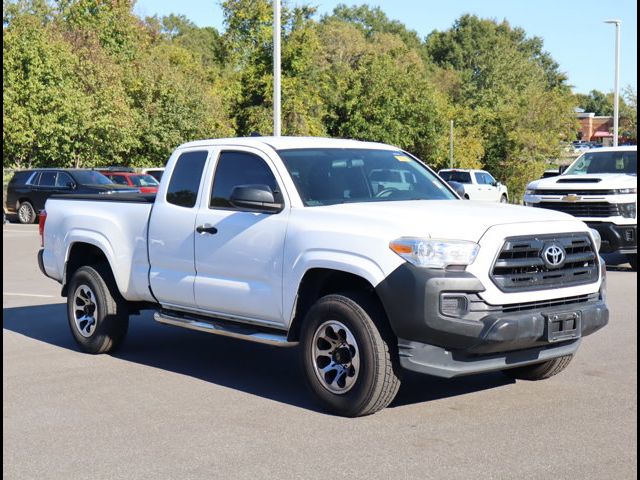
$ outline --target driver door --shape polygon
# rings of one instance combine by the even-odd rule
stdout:
[[[197,308],[207,313],[280,326],[284,324],[282,306],[283,249],[288,219],[287,200],[282,197],[282,184],[269,158],[261,152],[249,148],[236,147],[228,150],[222,149],[218,156],[212,183],[205,191],[209,193],[202,203],[196,219],[197,232],[195,238],[195,256],[196,276],[194,290]],[[280,213],[249,212],[235,207],[229,202],[233,188],[240,185],[267,185],[286,205]]]

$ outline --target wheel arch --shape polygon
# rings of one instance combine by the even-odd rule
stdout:
[[[77,270],[83,266],[94,266],[100,264],[107,265],[118,285],[117,277],[115,278],[113,266],[108,254],[105,251],[104,246],[96,242],[85,239],[72,242],[68,245],[63,272],[62,285],[62,296],[67,296],[69,281]]]
[[[344,292],[355,292],[365,294],[379,304],[384,312],[384,307],[381,300],[376,292],[373,284],[367,279],[360,275],[344,270],[332,268],[314,267],[307,270],[299,283],[294,306],[292,319],[290,323],[288,337],[289,341],[298,341],[300,337],[302,324],[307,313],[316,300],[326,295]]]

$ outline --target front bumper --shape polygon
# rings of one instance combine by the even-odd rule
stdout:
[[[403,340],[399,340],[399,348],[400,364],[404,369],[420,373],[446,378],[450,378],[499,370],[539,363],[566,355],[572,355],[578,350],[580,339],[576,340],[553,346],[541,347],[510,352],[479,356],[461,352],[449,351],[441,347]]]
[[[450,272],[425,269],[406,264],[401,266],[376,288],[398,341],[401,364],[408,369],[441,376],[454,376],[533,363],[564,355],[578,344],[580,338],[596,331],[608,324],[609,312],[604,300],[604,291],[574,298],[515,305],[495,306],[486,304],[477,294],[484,290],[480,281],[468,272]],[[574,337],[566,337],[561,341],[553,341],[548,331],[551,316],[573,312],[577,317]],[[442,310],[443,294],[452,294],[467,299],[469,306],[465,313],[458,316],[445,315]]]
[[[611,253],[632,254],[637,253],[637,224],[633,225],[618,225],[608,222],[587,222],[588,226],[598,231],[602,238],[602,242],[601,253]]]

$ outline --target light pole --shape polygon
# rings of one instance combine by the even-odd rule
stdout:
[[[621,20],[614,19],[616,20],[605,20],[604,23],[615,24],[616,31],[615,44],[615,68],[614,91],[614,116],[613,147],[618,146],[619,113],[619,74],[620,52],[620,30]]]
[[[273,28],[273,72],[274,76],[273,83],[273,135],[277,137],[281,135],[281,48],[280,44],[281,40],[281,4],[280,0],[273,0],[274,13]]]

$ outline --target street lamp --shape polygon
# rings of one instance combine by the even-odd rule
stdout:
[[[618,134],[619,112],[619,74],[620,52],[620,30],[621,20],[614,19],[612,20],[605,20],[604,23],[611,24],[615,24],[616,29],[615,46],[615,69],[614,92],[614,118],[613,147],[618,146]]]
[[[273,24],[273,68],[274,72],[273,81],[273,135],[277,137],[281,135],[281,45],[281,0],[273,0],[274,19]]]

